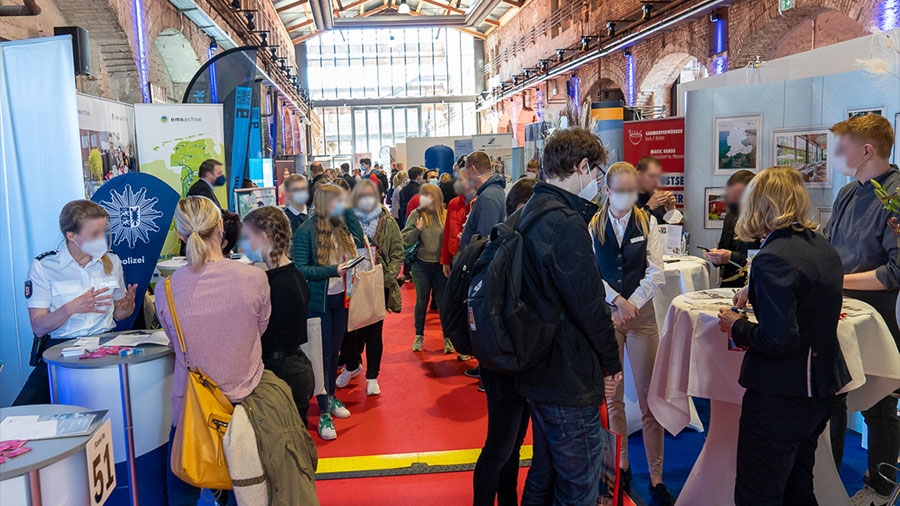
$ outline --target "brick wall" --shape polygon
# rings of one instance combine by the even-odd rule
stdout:
[[[742,67],[757,56],[768,59],[810,50],[813,20],[817,20],[816,48],[864,35],[866,26],[872,23],[873,9],[878,0],[797,0],[797,6],[780,17],[776,0],[736,0],[728,10],[729,50],[726,54],[728,69]],[[521,73],[523,69],[537,64],[540,59],[554,58],[557,49],[579,46],[582,35],[595,35],[604,32],[607,21],[633,17],[643,3],[639,0],[532,0],[503,26],[490,33],[485,44],[487,70],[485,77],[488,89]],[[670,100],[671,88],[684,66],[695,59],[712,73],[716,56],[708,53],[710,22],[707,13],[698,14],[696,19],[637,43],[630,48],[634,63],[634,105],[662,105],[674,110]],[[626,61],[621,51],[604,59],[603,64],[589,63],[576,71],[581,83],[582,100],[597,100],[605,91],[616,97],[619,90],[626,92]],[[548,83],[540,86],[546,97],[546,90],[558,84]],[[495,106],[507,111],[508,100]],[[561,109],[563,100],[549,108]],[[534,89],[527,96],[537,95]]]

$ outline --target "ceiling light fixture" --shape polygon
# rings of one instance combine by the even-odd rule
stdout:
[[[411,10],[407,2],[407,0],[401,0],[401,1],[398,7],[397,12],[400,14],[410,14]]]

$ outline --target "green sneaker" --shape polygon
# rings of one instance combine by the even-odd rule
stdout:
[[[423,350],[423,346],[424,336],[422,335],[417,335],[414,342],[412,346],[412,351],[416,352],[420,352]]]
[[[324,413],[319,415],[318,432],[319,436],[324,440],[333,440],[337,438],[336,432],[331,415],[327,413]]]
[[[446,354],[450,354],[455,353],[455,349],[450,339],[445,337],[444,340],[444,353]]]
[[[351,413],[345,406],[344,404],[335,397],[330,397],[329,411],[332,417],[343,419],[350,417]]]

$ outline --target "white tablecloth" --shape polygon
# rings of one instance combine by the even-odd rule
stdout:
[[[177,256],[166,260],[158,262],[156,267],[160,272],[161,276],[165,277],[170,275],[176,271],[179,268],[187,264],[186,257]],[[231,258],[245,264],[249,265],[253,263],[245,255],[242,255]]]
[[[737,383],[744,353],[729,350],[726,336],[718,328],[718,307],[731,307],[732,289],[713,289],[704,293],[722,298],[717,300],[700,294],[689,294],[676,297],[666,316],[662,331],[658,355],[651,382],[648,402],[655,417],[670,433],[677,434],[690,423],[690,397],[709,398],[711,405],[711,415],[706,443],[678,498],[678,505],[703,506],[727,506],[733,504],[738,423],[744,389]],[[848,393],[848,406],[850,410],[866,409],[900,386],[900,354],[884,321],[871,306],[857,300],[845,299],[845,311],[849,314],[839,322],[838,337],[853,381],[844,388]],[[820,506],[845,505],[849,502],[831,458],[830,442],[827,428],[819,441],[815,471],[817,496]]]

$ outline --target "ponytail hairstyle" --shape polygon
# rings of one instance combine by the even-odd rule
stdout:
[[[283,256],[287,256],[291,244],[292,234],[289,221],[284,211],[276,207],[270,206],[265,206],[253,210],[244,217],[243,225],[266,235],[270,246],[268,254],[269,260],[274,264]]]
[[[85,221],[92,219],[108,219],[110,214],[101,206],[93,201],[81,199],[68,202],[62,209],[59,216],[59,228],[65,238],[67,232],[79,233]],[[113,265],[108,255],[104,254],[100,259],[103,266],[105,274],[109,275],[112,273]]]
[[[175,214],[175,223],[177,232],[186,239],[186,252],[188,265],[196,272],[212,257],[214,251],[221,248],[222,218],[220,209],[208,198],[197,196],[189,196],[179,201]]]
[[[335,259],[339,259],[343,254],[355,256],[356,252],[356,246],[352,236],[343,220],[330,216],[330,209],[332,202],[344,196],[344,190],[334,184],[322,184],[316,189],[313,201],[316,218],[316,260],[319,265],[326,266],[336,264]]]
[[[606,226],[608,221],[609,197],[607,196],[602,206],[592,219],[590,225],[595,235],[599,240],[601,244],[605,244],[606,236],[605,237]],[[607,184],[609,187],[613,178],[623,175],[630,175],[635,178],[637,173],[634,166],[626,162],[616,162],[610,166],[605,175]],[[649,233],[649,214],[642,209],[634,205],[632,211],[635,221],[646,237]]]

